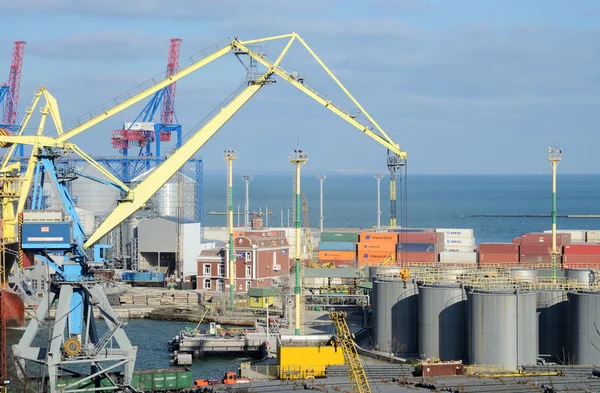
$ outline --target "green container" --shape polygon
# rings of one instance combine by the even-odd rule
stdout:
[[[165,385],[165,373],[163,372],[156,372],[152,374],[152,380],[153,384],[152,389],[160,391],[165,390],[166,386]]]
[[[177,379],[177,389],[191,388],[193,384],[192,370],[187,370],[185,371],[179,371],[177,374],[178,378]]]
[[[165,372],[164,376],[165,380],[165,384],[166,388],[170,390],[179,388],[178,387],[178,372]]]
[[[348,232],[321,232],[321,241],[324,242],[354,242],[354,243],[358,242],[358,233]]]

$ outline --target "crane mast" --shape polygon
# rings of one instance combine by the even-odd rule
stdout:
[[[24,53],[25,41],[15,41],[9,75],[8,85],[10,89],[9,93],[10,97],[6,105],[6,109],[4,113],[4,124],[9,125],[13,125],[17,124],[17,114],[22,68]]]

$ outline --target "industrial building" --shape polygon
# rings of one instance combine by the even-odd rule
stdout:
[[[250,288],[267,287],[277,283],[280,277],[288,275],[290,271],[289,245],[284,232],[271,230],[253,230],[234,237],[236,292],[247,292]],[[228,287],[229,267],[229,247],[225,246],[202,251],[196,259],[197,263],[197,282],[198,289],[223,292]]]

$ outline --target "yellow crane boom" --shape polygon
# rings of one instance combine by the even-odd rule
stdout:
[[[355,393],[371,393],[371,389],[361,360],[356,348],[354,341],[354,336],[349,329],[346,318],[347,316],[345,312],[329,311],[329,318],[333,321],[336,331],[337,339],[342,348],[344,356],[344,360],[353,391]]]
[[[126,196],[85,243],[86,249],[98,241],[145,204],[165,183],[171,177],[267,82],[272,75],[277,75],[388,149],[401,159],[406,159],[406,154],[373,119],[300,36],[295,33],[288,34],[247,41],[234,40],[161,81],[154,83],[129,98],[106,109],[102,109],[99,114],[63,133],[62,123],[57,124],[58,137],[42,136],[23,136],[21,131],[15,136],[0,136],[0,146],[9,143],[18,143],[43,147],[51,147],[66,148],[79,154],[83,153],[76,145],[67,141],[93,126],[124,110],[172,83],[179,80],[232,51],[249,56],[268,69],[260,78],[251,83],[216,115],[193,135],[183,146],[174,153],[145,179],[133,189],[129,189],[112,177],[107,170],[88,156],[84,158],[127,192]],[[371,125],[361,123],[356,117],[344,111],[306,84],[303,79],[282,69],[279,65],[295,41],[299,42],[312,56],[364,115]],[[252,50],[249,46],[278,39],[289,39],[284,49],[273,62],[262,55]],[[51,106],[50,115],[58,115],[58,108],[53,100]]]

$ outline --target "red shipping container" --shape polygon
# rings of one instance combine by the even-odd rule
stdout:
[[[479,246],[480,253],[501,254],[519,254],[519,244],[513,243],[481,243]]]
[[[552,258],[550,254],[524,254],[526,255],[521,254],[519,259],[521,263],[541,263],[548,264],[552,263]],[[560,256],[558,260],[559,262],[560,260]]]
[[[522,242],[522,238],[520,237],[516,238],[514,238],[512,239],[512,243],[519,244],[523,243]]]
[[[519,253],[479,253],[479,261],[480,265],[500,265],[502,266],[507,265],[517,265],[519,261]]]
[[[359,235],[359,242],[385,242],[394,243],[394,244],[398,242],[398,233],[382,232],[361,232]]]
[[[564,254],[589,254],[600,255],[600,244],[592,243],[571,243],[564,245]]]
[[[550,243],[544,243],[540,244],[520,244],[520,255],[542,255],[546,254],[550,255],[552,244]],[[562,248],[558,247],[559,253]]]
[[[522,234],[522,239],[521,244],[533,244],[548,243],[552,244],[552,233],[528,233],[523,235]],[[571,234],[567,233],[557,233],[556,236],[558,246],[571,242]]]
[[[436,263],[438,259],[438,254],[434,252],[397,252],[397,262],[419,262]]]
[[[571,263],[572,264],[579,263],[583,263],[600,264],[600,255],[588,254],[565,254],[563,257],[563,264]]]
[[[399,243],[437,243],[440,238],[439,233],[399,233]],[[441,236],[443,242],[443,232]]]

